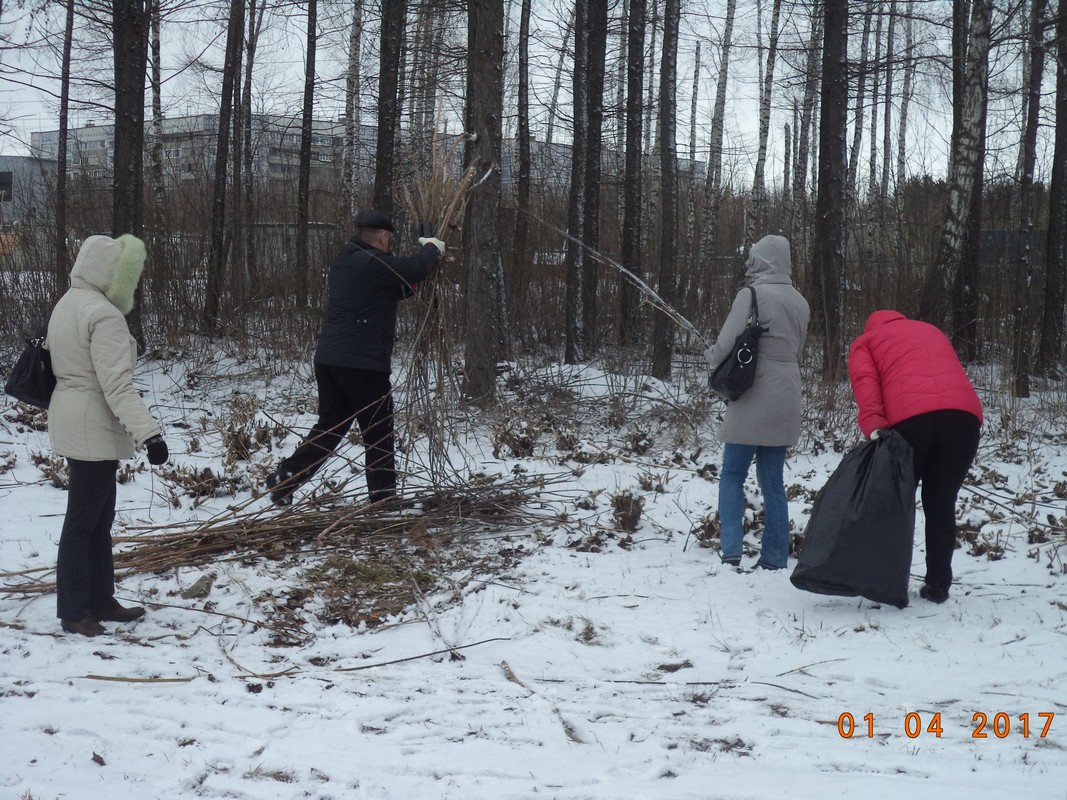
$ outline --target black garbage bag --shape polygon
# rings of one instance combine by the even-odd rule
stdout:
[[[867,442],[848,453],[815,498],[798,563],[791,576],[791,582],[799,589],[821,594],[862,597],[901,608],[907,606],[915,520],[915,490],[912,448],[899,433],[887,429],[877,440]]]

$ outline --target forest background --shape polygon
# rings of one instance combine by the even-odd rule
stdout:
[[[574,363],[603,360],[614,368],[668,378],[698,361],[742,280],[746,247],[768,231],[790,237],[795,279],[814,308],[809,372],[832,379],[840,375],[848,343],[874,308],[893,307],[937,324],[949,333],[965,361],[1000,361],[1008,393],[1027,397],[1033,379],[1059,378],[1064,353],[1067,132],[1067,16],[1049,0],[794,2],[427,0],[405,3],[166,0],[119,3],[25,1],[0,5],[3,76],[12,101],[1,127],[15,150],[27,124],[49,120],[21,104],[31,88],[63,141],[77,124],[114,124],[115,170],[98,179],[77,168],[61,143],[44,232],[10,238],[0,331],[14,347],[65,288],[72,256],[85,234],[132,231],[149,241],[151,261],[133,323],[143,344],[155,350],[187,346],[192,335],[306,353],[323,308],[324,266],[348,232],[352,210],[371,205],[397,216],[409,247],[419,220],[433,222],[452,253],[432,303],[460,361],[467,397],[492,400],[498,363],[527,354]],[[179,178],[166,168],[160,126],[163,118],[205,111],[219,116],[205,169]],[[261,174],[252,120],[264,114],[291,116],[299,161],[282,180]],[[312,164],[315,119],[343,122],[334,158]],[[265,225],[284,226],[280,242],[255,235]],[[417,328],[425,304],[403,321]]]

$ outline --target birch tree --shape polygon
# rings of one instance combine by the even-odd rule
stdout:
[[[908,116],[909,108],[912,96],[917,59],[914,52],[913,16],[911,12],[912,0],[904,0],[905,47],[903,81],[900,100],[900,117],[898,122],[896,168],[896,195],[899,202],[906,178],[906,167]]]
[[[757,229],[762,230],[766,224],[766,206],[765,173],[770,124],[771,101],[778,44],[781,0],[774,0],[766,59],[766,66],[761,83],[760,92],[758,143],[757,157],[755,163],[753,185],[753,211],[749,214],[746,232],[746,250],[755,239]]]
[[[992,0],[974,0],[971,13],[963,82],[963,96],[960,111],[960,129],[953,139],[948,182],[949,190],[945,218],[936,263],[928,274],[923,291],[919,312],[921,318],[936,325],[943,324],[953,303],[952,292],[962,265],[968,216],[971,210],[972,196],[983,150],[982,125],[985,113],[991,9]]]
[[[705,186],[705,217],[703,227],[704,236],[701,248],[706,260],[713,263],[717,253],[718,226],[722,192],[722,156],[725,114],[725,106],[736,4],[736,0],[727,0],[725,17],[720,52],[720,60],[710,134],[708,162]]]
[[[1064,348],[1064,321],[1067,302],[1067,15],[1061,1],[1056,20],[1056,69],[1054,150],[1049,199],[1049,219],[1046,237],[1046,264],[1040,342],[1036,360],[1036,367],[1042,375],[1056,379],[1062,376]]]

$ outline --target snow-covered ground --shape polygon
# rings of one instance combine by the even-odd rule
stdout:
[[[320,556],[307,548],[280,559],[229,560],[126,577],[118,585],[121,600],[149,605],[147,618],[94,639],[61,634],[53,595],[0,594],[0,796],[35,800],[113,798],[549,798],[619,800],[626,798],[1067,798],[1067,611],[1064,540],[1067,457],[1062,422],[1005,422],[993,413],[960,510],[976,542],[957,551],[952,598],[940,607],[918,599],[923,559],[922,535],[916,536],[911,605],[904,609],[799,592],[784,572],[734,571],[689,533],[717,504],[715,412],[677,390],[585,369],[566,377],[556,368],[536,377],[544,387],[556,382],[583,398],[554,420],[532,410],[532,399],[511,399],[490,423],[458,426],[453,460],[476,472],[554,475],[552,489],[528,508],[543,520],[471,548],[507,548],[527,554],[501,574],[447,574],[424,600],[376,628],[304,621],[304,636],[287,646],[262,622]],[[234,389],[251,398],[253,419],[279,421],[301,432],[312,420],[298,405],[314,398],[304,365],[274,377],[220,361],[215,378],[190,380],[185,363],[142,363],[137,377],[166,428],[175,464],[237,476],[237,493],[194,504],[157,471],[141,470],[120,486],[117,531],[201,519],[252,498],[247,485],[297,440],[295,435],[255,452],[251,465],[224,463],[222,433],[235,415]],[[53,564],[66,499],[34,461],[49,453],[47,433],[29,429],[6,400],[0,415],[0,568],[7,586],[41,578]],[[792,520],[802,531],[816,491],[841,459],[828,440],[856,443],[852,428],[808,438],[787,463]],[[626,491],[644,502],[634,533],[617,530],[611,502]],[[532,453],[519,458],[501,444],[500,430],[526,427]],[[204,574],[215,578],[206,598],[180,597]],[[247,508],[267,510],[263,497]]]

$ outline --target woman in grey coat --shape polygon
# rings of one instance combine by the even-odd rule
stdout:
[[[755,287],[760,323],[766,331],[760,338],[756,375],[752,387],[736,401],[729,403],[716,436],[724,445],[718,509],[721,527],[721,556],[724,563],[739,566],[742,554],[744,499],[744,483],[751,465],[755,459],[757,479],[764,498],[764,528],[758,568],[779,569],[786,567],[789,551],[789,520],[783,473],[787,448],[798,443],[801,423],[801,379],[799,366],[810,315],[808,303],[792,283],[789,242],[782,236],[769,235],[752,245],[747,263],[746,284]],[[729,355],[735,340],[744,328],[750,313],[751,292],[745,287],[737,295],[716,342],[704,355],[712,369]]]
[[[145,447],[151,464],[165,463],[168,452],[159,426],[132,385],[137,347],[124,318],[134,306],[134,295],[147,256],[142,240],[127,234],[116,239],[98,234],[83,241],[71,273],[71,287],[57,303],[50,317],[46,341],[57,382],[48,410],[48,425],[54,453],[66,457],[69,467],[67,507],[60,539],[56,573],[57,613],[64,631],[92,637],[106,632],[100,621],[130,622],[144,615],[143,607],[122,607],[114,597],[114,574],[111,533],[116,503],[116,474],[119,460],[133,458],[135,445]]]

